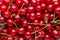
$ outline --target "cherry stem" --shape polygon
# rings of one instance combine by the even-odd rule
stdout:
[[[14,1],[12,0],[11,0],[8,6],[7,10],[8,12],[9,8],[10,4]]]
[[[24,2],[18,12],[18,16],[20,12],[20,11],[23,7],[25,3]]]

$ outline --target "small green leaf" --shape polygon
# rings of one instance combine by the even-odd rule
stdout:
[[[45,23],[48,23],[48,18],[45,17],[44,20]]]

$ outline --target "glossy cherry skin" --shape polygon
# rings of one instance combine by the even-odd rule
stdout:
[[[5,36],[3,40],[13,40],[15,39],[11,36]]]
[[[34,25],[39,25],[37,23],[39,23],[39,20],[36,19],[32,21],[34,22],[32,23],[36,23]]]
[[[35,20],[36,18],[36,17],[35,13],[30,13],[29,18],[31,20]]]
[[[5,21],[5,19],[1,14],[0,17],[0,23]]]
[[[27,38],[31,38],[31,33],[28,31],[24,33],[24,36]]]
[[[21,6],[23,3],[23,1],[21,0],[15,0],[17,6]]]
[[[10,32],[11,35],[15,36],[17,32],[16,29],[11,29]]]
[[[45,18],[46,18],[50,19],[50,14],[47,12],[45,12],[43,16]]]
[[[18,7],[14,4],[13,3],[10,7],[10,11],[15,12],[19,11],[18,10]]]
[[[24,40],[24,38],[22,37],[18,37],[18,40]]]
[[[2,29],[2,33],[8,34],[8,29]]]
[[[6,18],[10,18],[11,16],[11,15],[10,11],[5,11],[4,13],[3,11],[3,16]]]
[[[42,18],[43,14],[41,12],[37,12],[36,15],[37,18]]]
[[[53,30],[52,33],[54,37],[58,38],[59,36],[58,31],[57,30]]]
[[[43,37],[45,37],[45,32],[43,31],[39,31],[38,34],[38,36]]]
[[[11,0],[3,0],[3,2],[4,4],[9,5],[9,4]]]
[[[41,7],[42,9],[41,5],[36,5],[35,8],[35,10],[39,12],[40,10],[41,12]]]
[[[25,26],[27,26],[28,21],[29,20],[26,19],[22,20],[22,24],[23,28]]]
[[[45,3],[41,3],[42,10],[44,10],[48,7],[47,6]]]
[[[54,5],[52,4],[48,4],[47,9],[48,11],[52,11],[54,7]]]
[[[60,6],[57,6],[54,10],[54,11],[56,14],[60,14]]]
[[[44,26],[44,21],[43,20],[39,20],[39,24],[42,26]]]
[[[1,7],[1,11],[6,11],[7,10],[7,6],[4,4],[2,4]]]
[[[44,40],[50,40],[50,36],[49,35],[45,35]]]
[[[21,19],[21,17],[17,14],[15,17],[16,21],[20,21]]]
[[[29,0],[23,0],[23,4],[24,2],[26,7],[27,6],[29,5]]]
[[[13,26],[13,20],[12,19],[8,19],[7,21],[7,25],[10,27]]]
[[[35,30],[38,31],[36,30],[40,30],[40,26],[35,26]]]
[[[33,31],[32,25],[27,25],[26,29],[27,27],[27,31],[31,31],[29,32]]]
[[[50,19],[53,19],[54,18],[54,14],[51,14],[50,17]]]
[[[18,33],[20,34],[24,34],[25,30],[24,28],[18,28]]]
[[[50,23],[48,23],[46,29],[49,30],[52,28],[52,24]]]
[[[27,10],[29,11],[27,12],[31,12],[29,13],[34,12],[34,10],[35,10],[33,6],[28,6]]]
[[[27,10],[25,8],[21,8],[23,9],[20,9],[20,15],[26,15],[27,14]]]

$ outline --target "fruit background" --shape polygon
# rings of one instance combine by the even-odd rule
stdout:
[[[60,40],[60,0],[0,0],[0,40]]]

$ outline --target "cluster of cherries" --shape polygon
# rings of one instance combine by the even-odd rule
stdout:
[[[60,0],[0,0],[0,40],[60,40]]]

